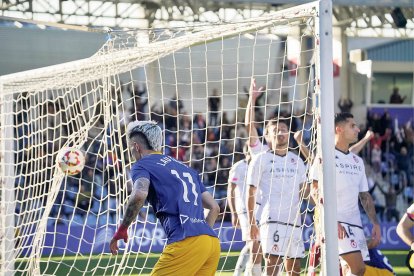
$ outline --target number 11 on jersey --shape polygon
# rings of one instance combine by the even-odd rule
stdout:
[[[187,182],[182,179],[179,174],[176,170],[171,170],[171,173],[178,178],[181,182],[183,186],[183,200],[186,202],[190,202],[190,200],[188,198],[188,188],[189,184],[188,184],[189,181],[190,185],[191,185],[191,190],[195,198],[193,204],[197,206],[198,204],[197,205],[198,194],[196,190],[196,186],[190,173],[186,172],[183,173],[183,177],[185,177],[188,181]]]

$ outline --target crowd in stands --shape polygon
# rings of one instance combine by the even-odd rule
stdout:
[[[229,120],[230,114],[221,111],[221,102],[217,89],[208,100],[210,117],[202,113],[187,114],[181,100],[174,97],[162,106],[152,106],[150,114],[144,110],[149,110],[147,95],[144,87],[128,87],[127,91],[134,100],[131,108],[121,115],[121,128],[133,119],[145,120],[150,119],[158,121],[165,132],[165,154],[170,155],[191,166],[199,172],[205,185],[219,203],[222,215],[221,219],[230,220],[229,213],[226,209],[226,194],[229,170],[234,163],[243,158],[242,149],[247,139],[247,132],[242,121]],[[125,192],[130,192],[131,183],[125,183],[125,179],[129,179],[128,172],[121,170],[121,158],[128,165],[128,154],[119,151],[115,144],[122,143],[124,149],[128,149],[126,138],[114,123],[105,129],[103,114],[95,126],[90,130],[87,141],[82,148],[87,151],[85,168],[81,175],[68,177],[63,180],[60,191],[51,212],[50,216],[63,223],[73,220],[82,224],[87,216],[89,225],[117,224],[116,217],[119,212],[119,187],[129,186]],[[361,139],[369,129],[374,133],[361,154],[367,164],[370,191],[374,198],[381,221],[398,221],[402,208],[413,201],[414,185],[413,169],[414,141],[413,120],[409,121],[403,125],[397,125],[394,119],[386,111],[384,114],[368,113],[366,124],[361,126]],[[46,122],[51,130],[56,130],[56,125],[68,127],[59,133],[48,133],[46,138],[60,141],[56,144],[45,143],[41,146],[45,167],[52,168],[54,163],[54,156],[47,154],[62,146],[63,140],[56,137],[70,132],[70,119],[59,116],[60,122]],[[313,116],[301,114],[295,116],[279,113],[283,116],[291,117],[291,147],[297,148],[292,134],[298,130],[302,130],[305,144],[309,144],[312,138]],[[31,156],[23,156],[30,143],[25,137],[28,125],[23,123],[27,120],[22,113],[16,117],[16,132],[19,136],[16,160],[29,160]],[[57,113],[61,107],[58,103],[49,104],[45,111],[45,119]],[[45,179],[51,179],[52,169],[43,170]],[[25,175],[24,161],[15,172]],[[32,180],[18,178],[16,186]],[[255,117],[262,121],[265,115],[259,114]],[[353,104],[343,103],[351,109]],[[22,205],[18,205],[18,212],[22,211]],[[108,136],[106,143],[100,142]],[[28,195],[18,194],[18,198]],[[49,180],[46,186],[53,184]],[[114,107],[114,114],[119,111]],[[150,218],[155,221],[152,213]],[[95,114],[101,114],[98,109]],[[260,134],[262,130],[258,124]]]
[[[398,125],[398,121],[391,117],[389,113],[385,110],[382,115],[376,113],[368,112],[366,125],[360,133],[361,138],[369,130],[373,132],[372,136],[368,144],[363,151],[362,155],[367,164],[367,170],[368,182],[370,186],[370,191],[374,199],[379,217],[383,221],[398,221],[405,207],[413,202],[414,191],[413,187],[414,183],[414,148],[413,144],[414,140],[413,121],[412,119],[402,125]]]

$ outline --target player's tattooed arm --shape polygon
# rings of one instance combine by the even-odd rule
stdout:
[[[129,227],[131,224],[136,218],[140,210],[143,206],[147,197],[150,183],[149,179],[142,177],[138,179],[137,179],[135,183],[134,184],[133,190],[130,196],[122,223],[125,227]]]
[[[370,192],[360,192],[359,195],[361,203],[364,209],[372,224],[379,224],[376,214],[375,207],[375,205],[371,196],[369,193]]]
[[[371,232],[372,246],[376,247],[377,246],[378,246],[381,240],[381,231],[379,223],[376,215],[375,206],[372,198],[369,192],[360,192],[359,195],[361,203],[373,226]]]

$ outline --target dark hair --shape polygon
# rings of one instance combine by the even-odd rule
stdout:
[[[153,150],[149,143],[146,136],[141,132],[132,130],[129,136],[129,138],[135,142],[140,144],[141,145],[146,149],[149,150]]]
[[[340,123],[345,122],[350,118],[354,118],[352,114],[347,112],[343,112],[341,113],[336,113],[335,116],[335,126],[336,126]]]
[[[289,129],[290,125],[290,120],[288,118],[282,117],[276,118],[276,117],[271,119],[267,122],[266,127],[267,128],[273,125],[276,126],[281,123],[285,124]]]

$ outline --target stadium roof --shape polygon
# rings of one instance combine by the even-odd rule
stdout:
[[[212,22],[240,20],[258,16],[271,11],[283,9],[291,6],[308,2],[303,0],[208,0],[204,1],[194,0],[113,0],[109,1],[77,0],[73,1],[61,0],[2,0],[0,4],[0,22],[14,22],[16,18],[23,19],[22,22],[30,23],[43,22],[81,26],[87,26],[89,30],[96,27],[125,28],[134,29],[152,27],[180,27],[197,22]],[[334,26],[343,27],[347,36],[378,37],[391,37],[414,38],[414,8],[412,0],[333,0]],[[61,24],[55,26],[65,28]]]

